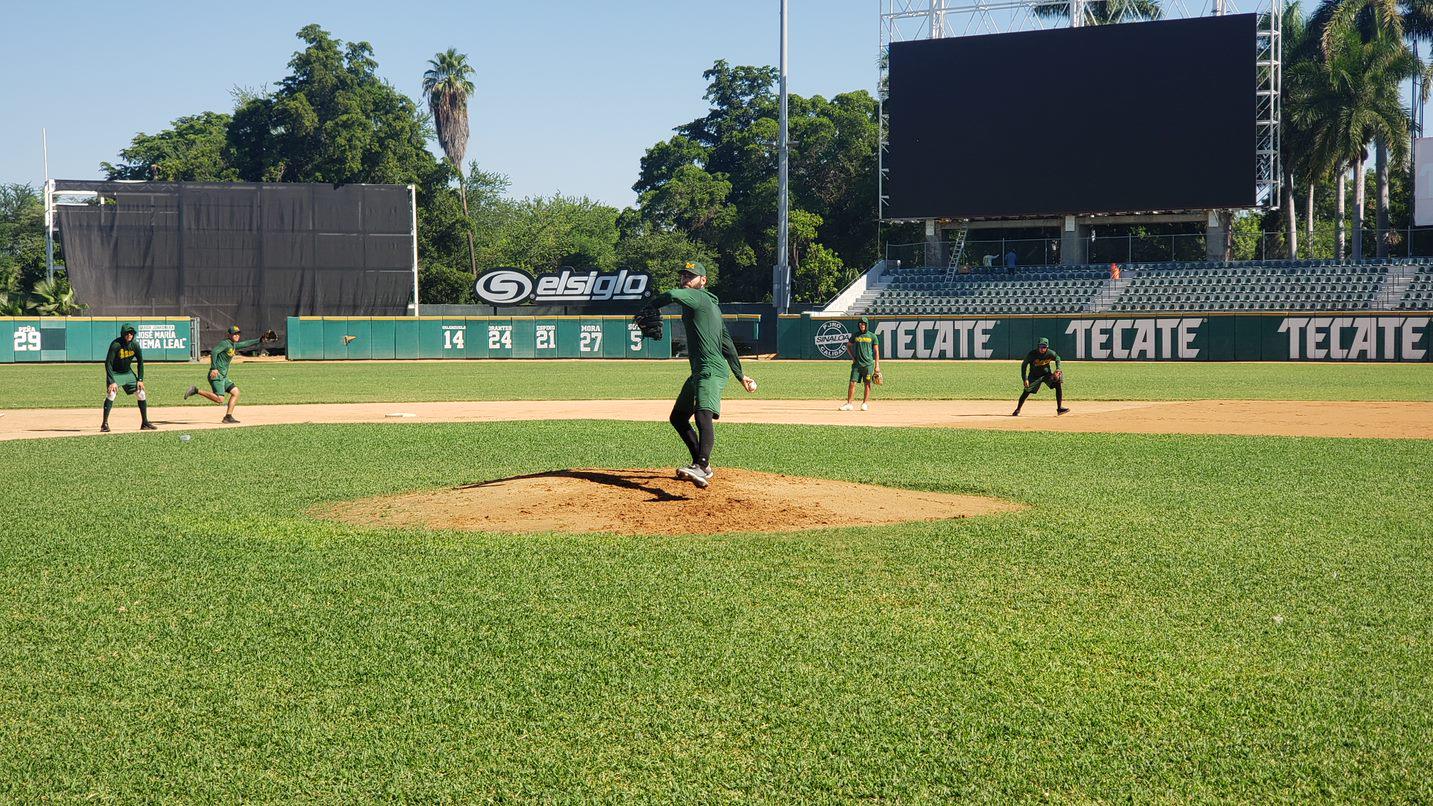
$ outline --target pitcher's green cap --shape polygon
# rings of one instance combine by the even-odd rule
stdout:
[[[1049,347],[1049,339],[1044,337],[1043,337],[1038,340],[1038,346],[1044,346]]]
[[[867,325],[869,329],[870,321],[868,317],[863,316],[859,319],[859,323]]]
[[[699,277],[707,277],[706,269],[703,264],[697,261],[691,260],[686,260],[680,272],[693,275]]]
[[[130,323],[123,323],[121,330],[121,334],[130,333],[137,333],[136,329],[134,325]]]
[[[233,335],[240,334],[241,330],[239,326],[235,325],[231,325],[228,329],[228,334]]]

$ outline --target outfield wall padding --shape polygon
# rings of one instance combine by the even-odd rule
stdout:
[[[672,357],[671,327],[666,327],[661,341],[645,340],[627,316],[541,317],[424,317],[289,317],[288,322],[288,358],[295,360],[587,358],[665,359]]]
[[[1261,314],[1211,314],[960,317],[944,316],[871,318],[873,329],[881,338],[882,358],[929,360],[970,359],[1020,359],[1044,336],[1065,360],[1290,361],[1387,362],[1421,362],[1433,360],[1433,314],[1426,312],[1328,313],[1293,312]],[[778,350],[783,358],[847,360],[844,344],[856,327],[856,318],[820,318],[785,315],[778,320]]]
[[[134,324],[145,362],[196,361],[201,346],[195,343],[193,335],[197,330],[197,320],[185,317],[0,317],[0,364],[15,363],[101,362],[105,358],[109,345],[125,322]]]

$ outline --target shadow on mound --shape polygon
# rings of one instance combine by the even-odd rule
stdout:
[[[361,526],[523,533],[544,532],[646,534],[666,535],[777,532],[961,518],[1014,511],[1025,507],[995,498],[906,490],[847,482],[718,467],[712,486],[700,490],[668,470],[579,468],[542,472],[450,488],[371,498],[316,507],[312,515]]]

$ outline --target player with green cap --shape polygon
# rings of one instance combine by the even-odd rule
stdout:
[[[137,340],[137,331],[134,325],[126,323],[121,326],[120,335],[110,343],[105,360],[105,373],[106,395],[103,405],[103,418],[100,432],[107,432],[111,430],[108,422],[113,404],[120,388],[128,395],[135,395],[141,415],[140,430],[158,430],[147,418],[147,394],[144,383],[144,362],[140,345]]]
[[[1012,416],[1018,416],[1027,398],[1038,391],[1042,384],[1054,389],[1057,399],[1057,414],[1062,415],[1070,411],[1063,406],[1063,396],[1061,359],[1049,346],[1049,339],[1043,337],[1038,340],[1036,348],[1030,351],[1021,363],[1020,373],[1023,390]]]
[[[879,338],[872,330],[869,318],[861,317],[857,325],[858,331],[850,337],[846,346],[847,353],[852,357],[847,402],[840,407],[841,411],[853,411],[854,390],[858,382],[864,382],[863,400],[860,407],[863,412],[869,409],[868,403],[873,379],[878,378],[880,373],[879,358],[880,349]]]
[[[226,413],[221,422],[227,424],[239,424],[233,414],[240,397],[240,390],[235,383],[228,378],[230,363],[237,352],[254,348],[270,336],[267,332],[263,338],[240,341],[241,331],[240,326],[234,325],[228,328],[225,340],[214,346],[211,351],[211,368],[206,379],[210,389],[204,390],[192,385],[185,393],[184,399],[197,395],[218,404],[224,404],[226,395],[228,396]]]
[[[757,382],[745,375],[734,343],[723,321],[717,297],[706,290],[707,272],[700,262],[688,259],[680,270],[679,287],[651,298],[637,317],[651,317],[663,306],[675,304],[681,307],[686,336],[690,373],[675,402],[669,420],[688,449],[692,464],[677,469],[677,475],[701,488],[708,487],[714,475],[709,462],[714,442],[713,421],[720,418],[721,398],[728,370],[740,380],[747,392],[755,392]]]

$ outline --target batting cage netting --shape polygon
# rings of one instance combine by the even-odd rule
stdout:
[[[270,327],[281,333],[290,315],[404,315],[413,292],[414,233],[409,188],[399,185],[363,185],[73,181],[56,180],[55,192],[90,191],[99,194],[91,203],[56,206],[68,277],[80,301],[89,304],[91,314],[105,316],[198,316],[203,346],[215,344],[232,323],[255,335]]]

